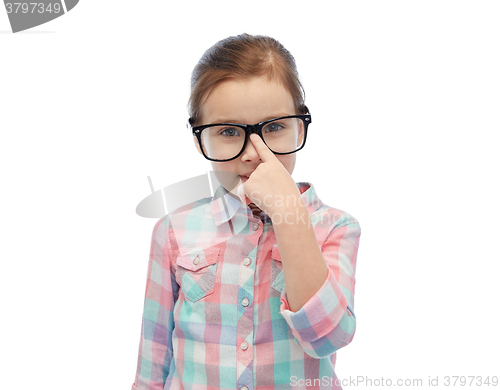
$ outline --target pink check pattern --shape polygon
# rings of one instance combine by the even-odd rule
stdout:
[[[250,209],[220,186],[214,195],[180,208],[160,219],[153,230],[148,270],[137,370],[132,390],[187,389],[191,390],[240,389],[245,390],[296,389],[340,389],[335,372],[336,351],[352,341],[356,326],[354,307],[355,270],[361,228],[356,219],[342,211],[328,206],[319,199],[311,182],[296,183],[309,212],[317,240],[329,269],[327,279],[314,296],[298,311],[292,313],[288,304],[279,248],[277,244],[272,222],[263,211],[258,219]]]

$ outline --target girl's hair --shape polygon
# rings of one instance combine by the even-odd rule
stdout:
[[[295,108],[299,114],[306,114],[308,110],[304,103],[305,93],[300,82],[294,58],[283,46],[280,42],[270,37],[257,35],[253,36],[245,33],[237,36],[233,36],[219,41],[205,52],[192,72],[191,83],[191,92],[188,107],[190,117],[189,121],[191,125],[196,125],[200,118],[200,109],[202,100],[209,95],[212,90],[222,82],[229,79],[242,79],[267,75],[269,80],[277,80],[290,92],[295,102]]]

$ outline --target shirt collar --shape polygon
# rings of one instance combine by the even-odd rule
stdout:
[[[218,226],[232,219],[238,211],[245,214],[252,215],[251,209],[233,196],[221,185],[220,185],[212,197],[210,205],[216,226]],[[309,182],[300,182],[296,184],[301,194],[301,197],[310,214],[320,208],[324,204],[317,195],[313,185]]]

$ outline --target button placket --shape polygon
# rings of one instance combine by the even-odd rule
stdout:
[[[247,383],[247,379],[242,379],[242,374],[248,370],[252,371],[253,351],[253,347],[252,343],[253,337],[253,307],[251,304],[253,297],[253,293],[252,289],[246,286],[253,286],[254,282],[254,267],[249,265],[254,264],[257,248],[256,246],[251,252],[247,252],[245,257],[241,259],[238,285],[239,287],[237,300],[239,316],[237,326],[238,344],[236,344],[237,352],[237,371],[238,385],[237,389],[241,389],[244,385],[251,389],[253,387]]]

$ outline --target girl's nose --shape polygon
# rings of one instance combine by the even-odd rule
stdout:
[[[260,157],[257,151],[250,140],[249,138],[245,147],[244,151],[241,156],[242,161],[259,161]]]
[[[245,149],[241,155],[241,160],[244,161],[259,161],[260,159],[259,153],[257,151],[250,140],[248,140]]]

